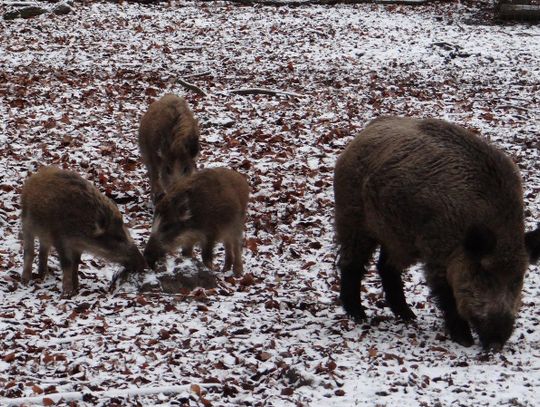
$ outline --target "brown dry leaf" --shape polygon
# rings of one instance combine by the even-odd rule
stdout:
[[[33,385],[32,387],[32,391],[37,394],[41,394],[45,391],[42,388],[36,385]]]
[[[257,245],[258,247],[257,241],[255,238],[251,238],[246,240],[246,247],[251,251],[254,253],[257,253]]]
[[[273,356],[270,353],[262,351],[257,355],[257,359],[264,362],[270,359]]]
[[[281,395],[286,396],[292,396],[294,392],[294,390],[292,388],[288,387],[283,389],[282,388]]]
[[[141,295],[139,295],[138,297],[137,295],[136,302],[140,305],[148,305],[149,303],[145,297]]]
[[[46,398],[43,398],[42,402],[44,406],[51,406],[55,404],[54,400],[50,398],[44,397]]]
[[[165,329],[161,329],[159,332],[159,337],[164,340],[166,340],[170,338],[171,336],[171,332]]]
[[[126,160],[126,162],[124,162],[122,166],[125,172],[130,172],[135,170],[137,166],[137,162],[132,160]]]
[[[200,400],[205,407],[211,407],[212,405],[212,403],[208,400],[202,397],[201,396]]]
[[[148,88],[145,90],[145,94],[152,97],[157,97],[158,95],[158,91],[156,89],[152,88]]]
[[[56,120],[53,118],[49,118],[49,119],[43,122],[43,124],[44,128],[49,129],[55,128],[56,126]]]
[[[278,301],[272,299],[265,302],[265,308],[268,309],[280,309],[280,305],[279,305]]]
[[[44,356],[43,357],[43,362],[46,364],[53,362],[55,359],[54,355],[48,354],[50,353],[45,352]]]
[[[67,135],[65,135],[62,139],[60,143],[60,144],[62,147],[66,147],[70,145],[72,143],[73,139],[71,136]]]
[[[202,304],[198,304],[197,306],[197,310],[200,311],[204,312],[208,312],[208,307]]]
[[[15,360],[16,356],[15,351],[4,356],[3,360],[8,363],[13,362],[11,361]]]
[[[369,347],[368,354],[370,358],[375,358],[377,356],[378,352],[376,348],[375,347],[371,347],[370,349]]]
[[[17,382],[13,381],[8,382],[5,386],[5,389],[8,389],[13,387],[17,385]]]
[[[198,395],[199,396],[201,396],[201,388],[200,386],[196,384],[192,384],[190,388],[192,392]]]
[[[10,107],[15,108],[20,108],[20,109],[24,108],[26,104],[25,100],[21,99],[16,99],[9,102]]]
[[[255,284],[255,280],[252,274],[245,274],[240,281],[240,285],[243,286],[250,286]]]

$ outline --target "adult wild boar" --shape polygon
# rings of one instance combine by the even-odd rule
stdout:
[[[511,335],[519,305],[524,275],[529,261],[536,261],[540,253],[540,235],[538,230],[525,234],[523,201],[520,176],[517,167],[505,154],[464,128],[440,120],[382,117],[371,122],[349,145],[337,160],[334,179],[336,231],[340,257],[338,264],[341,274],[341,299],[347,314],[359,321],[366,317],[360,298],[360,287],[365,268],[377,246],[381,248],[377,265],[387,302],[394,314],[406,320],[416,317],[405,301],[401,274],[403,269],[419,261],[424,263],[427,283],[443,314],[451,338],[466,347],[474,343],[470,328],[474,329],[486,349],[499,350]]]
[[[139,145],[143,161],[147,169],[151,187],[152,201],[157,202],[172,183],[183,176],[188,175],[196,168],[196,158],[199,152],[199,130],[198,123],[184,99],[172,94],[166,94],[160,99],[151,104],[141,121],[139,131]]]
[[[32,264],[34,256],[34,240],[36,236],[39,240],[39,253],[38,276],[43,277],[47,272],[47,261],[50,248],[54,246],[58,253],[63,273],[63,296],[70,296],[75,293],[78,287],[78,270],[81,254],[87,251],[111,261],[123,264],[130,271],[135,272],[143,271],[145,267],[144,258],[134,243],[123,221],[122,216],[114,202],[100,193],[92,184],[73,172],[63,170],[53,167],[44,167],[27,179],[22,190],[22,235],[24,243],[24,261],[22,281],[26,283],[32,278]]]
[[[179,247],[183,248],[183,254],[191,257],[194,244],[201,244],[203,262],[208,268],[212,268],[213,250],[216,242],[223,242],[225,247],[225,264],[222,270],[227,271],[232,267],[235,275],[239,276],[243,273],[242,252],[243,231],[249,194],[249,187],[244,176],[232,170],[223,168],[201,170],[176,182],[155,208],[152,230],[144,255],[149,265],[153,268],[157,260]]]

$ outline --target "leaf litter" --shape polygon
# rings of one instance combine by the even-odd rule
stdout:
[[[172,2],[154,6],[89,2],[76,5],[71,14],[0,23],[0,266],[0,399],[24,397],[46,405],[69,405],[69,394],[78,394],[77,405],[276,405],[366,406],[499,405],[539,405],[540,367],[540,315],[537,304],[540,282],[537,267],[531,267],[525,281],[523,304],[514,334],[501,354],[485,354],[477,347],[463,348],[449,340],[417,266],[404,275],[406,295],[419,320],[412,324],[398,322],[386,306],[373,266],[366,277],[362,294],[369,320],[359,325],[347,319],[338,302],[339,283],[334,262],[332,172],[337,155],[369,120],[381,114],[441,117],[474,129],[510,154],[522,170],[529,227],[540,217],[540,58],[539,27],[525,24],[495,25],[476,21],[490,2],[439,3],[422,6],[343,5],[298,7],[242,7],[220,2]],[[139,293],[140,283],[107,292],[117,266],[83,255],[80,293],[71,299],[61,299],[61,267],[53,254],[51,261],[52,274],[44,281],[21,286],[22,251],[19,239],[19,194],[24,179],[44,163],[76,170],[118,203],[137,243],[142,249],[149,235],[152,211],[145,169],[141,166],[136,139],[138,123],[149,103],[168,91],[185,96],[202,126],[200,167],[229,166],[247,175],[252,189],[246,227],[245,276],[240,279],[215,271],[216,288],[187,289],[175,294]],[[271,89],[277,95],[232,93],[239,89]],[[177,267],[175,256],[168,259],[164,274]],[[187,89],[179,80],[203,89],[206,95]],[[216,266],[223,263],[223,250],[217,252]]]

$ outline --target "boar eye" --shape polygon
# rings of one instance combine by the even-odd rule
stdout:
[[[165,168],[166,173],[169,175],[173,174],[172,173],[172,167],[169,165],[168,164]]]

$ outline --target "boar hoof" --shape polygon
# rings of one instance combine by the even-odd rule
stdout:
[[[44,280],[48,273],[46,272],[42,272],[44,273],[39,273],[33,277],[35,278],[35,279],[40,281]]]
[[[344,303],[344,308],[346,312],[347,315],[356,322],[358,323],[366,320],[367,316],[364,309],[361,305],[355,306],[345,305]]]
[[[416,319],[416,315],[408,306],[394,311],[394,313],[397,317],[406,322],[413,321]]]
[[[74,296],[75,295],[77,290],[75,289],[71,289],[67,290],[63,290],[61,297],[61,298],[65,299],[68,299]]]
[[[488,351],[490,351],[494,353],[497,353],[501,351],[504,345],[504,343],[498,342],[492,342],[488,344],[482,344],[484,351],[490,352]]]
[[[469,347],[474,344],[474,340],[469,326],[465,321],[459,321],[453,326],[449,327],[450,335],[452,341],[456,342],[465,347]]]
[[[25,284],[23,285],[28,285],[31,279],[29,276],[22,276],[21,279],[21,283]]]

